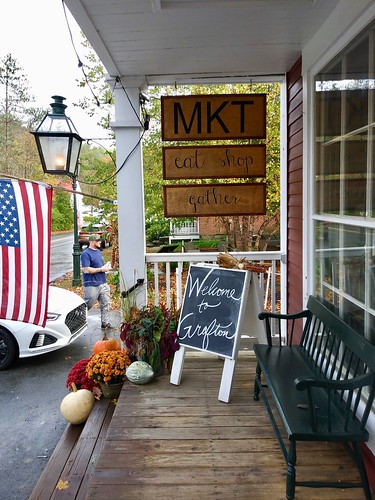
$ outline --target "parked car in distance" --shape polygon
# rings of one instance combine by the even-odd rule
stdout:
[[[81,249],[89,245],[89,236],[92,234],[98,234],[101,238],[101,248],[105,248],[109,247],[112,243],[113,236],[112,234],[112,230],[111,226],[103,224],[91,224],[83,226],[82,227],[78,234],[78,239],[79,245]]]
[[[10,367],[19,358],[25,358],[38,355],[56,350],[66,346],[77,339],[87,328],[87,309],[86,304],[80,296],[68,290],[50,285],[49,291],[47,321],[44,328],[34,324],[18,321],[0,319],[0,370],[4,370]]]

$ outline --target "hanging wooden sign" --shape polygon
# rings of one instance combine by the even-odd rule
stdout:
[[[244,215],[262,215],[266,213],[266,183],[236,183],[224,184],[218,184],[170,185],[164,185],[164,215],[167,217],[186,217]]]
[[[190,179],[217,178],[235,178],[266,177],[266,145],[226,145],[216,146],[191,146],[163,147],[163,178],[167,180]]]
[[[235,94],[231,95],[217,94],[215,95],[171,96],[161,96],[161,111],[162,141],[214,140],[219,139],[227,140],[236,139],[261,139],[266,137],[266,94]]]

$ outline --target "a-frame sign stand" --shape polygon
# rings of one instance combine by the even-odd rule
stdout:
[[[180,385],[186,349],[193,349],[218,355],[224,362],[218,399],[223,402],[229,403],[241,336],[242,335],[257,337],[259,342],[264,343],[266,338],[263,323],[257,318],[262,309],[260,291],[257,274],[246,271],[220,268],[207,265],[199,265],[190,267],[178,329],[180,348],[175,354],[170,379],[171,384]]]

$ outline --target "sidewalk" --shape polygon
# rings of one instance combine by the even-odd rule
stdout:
[[[91,333],[92,336],[96,336],[101,337],[103,334],[104,330],[101,329],[101,324],[100,311],[99,307],[94,307],[88,311],[88,329]],[[121,311],[117,310],[110,310],[110,322],[113,327],[115,331],[119,332],[119,328],[122,321]]]

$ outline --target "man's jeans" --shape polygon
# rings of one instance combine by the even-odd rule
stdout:
[[[84,299],[86,303],[88,309],[91,309],[97,300],[99,301],[101,314],[101,324],[109,323],[110,296],[110,289],[109,284],[105,283],[98,286],[84,286]]]

